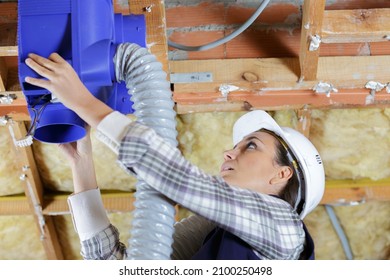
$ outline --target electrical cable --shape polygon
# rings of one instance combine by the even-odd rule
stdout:
[[[353,254],[351,249],[349,243],[348,239],[336,215],[332,206],[330,205],[325,205],[325,208],[333,226],[340,240],[345,254],[348,260],[353,260]]]
[[[248,20],[237,29],[233,32],[225,37],[204,45],[194,46],[187,46],[176,43],[168,40],[168,46],[181,50],[190,51],[202,51],[210,49],[218,46],[222,44],[226,43],[236,37],[249,27],[262,12],[271,0],[263,0],[259,7],[256,10]]]

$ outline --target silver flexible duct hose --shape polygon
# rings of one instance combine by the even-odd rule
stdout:
[[[138,121],[152,128],[175,148],[178,144],[176,138],[177,134],[176,127],[176,113],[173,108],[174,104],[170,88],[170,84],[166,79],[166,74],[162,68],[162,64],[147,49],[131,43],[119,44],[114,59],[115,71],[117,82],[124,81],[133,102],[133,108]],[[175,212],[173,203],[140,179],[136,184],[135,207],[128,245],[128,259],[140,260],[155,259],[163,260],[171,258],[174,228],[173,228]]]

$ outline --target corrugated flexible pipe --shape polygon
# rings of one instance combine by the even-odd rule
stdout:
[[[119,44],[114,58],[115,74],[118,82],[124,81],[133,102],[134,113],[138,121],[152,128],[162,137],[172,145],[177,147],[176,114],[173,108],[174,104],[170,88],[170,84],[166,79],[166,74],[162,68],[162,64],[146,49],[132,43]],[[174,228],[173,228],[175,212],[173,203],[146,183],[139,180],[136,185],[135,202],[135,208],[130,232],[131,236],[128,243],[128,259],[140,260],[155,259],[163,260],[171,258]]]

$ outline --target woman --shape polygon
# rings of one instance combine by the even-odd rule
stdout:
[[[112,109],[89,93],[70,65],[57,54],[52,54],[48,59],[31,54],[25,63],[46,79],[26,78],[26,82],[46,89],[54,94],[65,106],[74,111],[86,122],[100,133],[104,142],[117,153],[120,166],[175,202],[196,214],[176,224],[172,259],[294,259],[307,258],[313,253],[312,242],[302,220],[321,200],[324,189],[324,172],[320,156],[309,140],[295,130],[281,127],[264,111],[253,111],[242,116],[235,124],[233,130],[234,148],[226,152],[219,176],[209,176],[185,160],[178,149],[168,144],[151,129],[131,120]],[[82,254],[85,259],[126,259],[126,248],[119,240],[119,234],[107,218],[96,182],[89,136],[75,143],[64,144],[63,148],[71,163],[74,179],[74,194],[68,198],[76,230],[82,243]]]

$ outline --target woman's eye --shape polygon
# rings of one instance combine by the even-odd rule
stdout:
[[[253,142],[248,142],[247,145],[247,149],[256,149],[257,147],[257,145]]]

